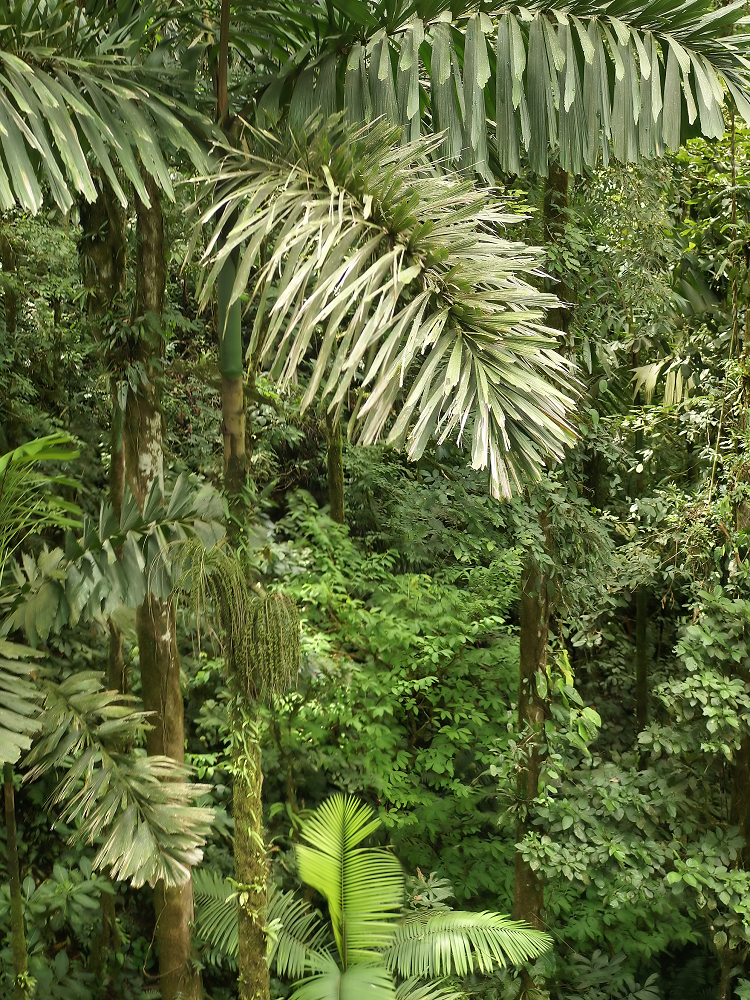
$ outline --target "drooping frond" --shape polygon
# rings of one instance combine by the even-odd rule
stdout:
[[[195,928],[200,938],[224,957],[236,962],[238,951],[238,900],[236,890],[229,881],[209,869],[197,868],[193,871],[193,887],[195,910]]]
[[[451,911],[447,913],[438,913],[424,920],[413,920],[399,924],[392,942],[384,953],[384,960],[388,968],[402,977],[437,977],[451,975],[465,976],[476,970],[481,973],[488,973],[499,966],[518,965],[538,956],[552,946],[548,935],[496,913]]]
[[[331,960],[327,969],[311,977],[297,986],[289,1000],[361,1000],[365,997],[375,1000],[396,1000],[395,986],[391,974],[382,964],[361,963],[342,970]]]
[[[121,170],[147,205],[149,201],[139,162],[169,197],[174,197],[171,177],[160,148],[163,141],[186,153],[198,169],[206,169],[205,145],[197,141],[194,134],[207,137],[211,131],[211,123],[169,95],[154,71],[133,59],[125,30],[112,37],[92,28],[80,13],[72,20],[70,5],[64,0],[28,4],[20,0],[0,3],[0,210],[8,210],[17,205],[36,213],[42,205],[45,181],[57,205],[67,213],[78,194],[91,202],[98,196],[92,175],[95,167],[103,171],[123,205],[126,199],[116,168]]]
[[[299,669],[300,647],[300,623],[295,603],[279,591],[259,596],[248,588],[245,575],[238,561],[218,545],[207,549],[199,540],[190,539],[179,546],[175,558],[179,571],[176,588],[193,594],[198,610],[215,622],[219,639],[223,645],[231,674],[237,682],[242,693],[254,701],[271,699],[286,690]]]
[[[250,287],[256,316],[248,356],[266,363],[282,384],[291,381],[314,344],[313,370],[300,405],[307,407],[319,391],[338,414],[352,389],[361,392],[355,422],[360,443],[371,444],[387,431],[390,444],[405,445],[410,458],[418,459],[431,439],[470,438],[473,467],[489,469],[493,494],[509,496],[524,473],[536,477],[545,461],[559,459],[573,436],[568,417],[577,388],[569,365],[555,350],[555,334],[542,325],[543,310],[556,302],[527,282],[541,264],[541,251],[505,239],[505,228],[518,219],[503,212],[484,192],[454,176],[437,176],[426,159],[437,140],[399,147],[393,130],[379,126],[355,134],[337,126],[322,130],[303,150],[265,139],[268,156],[234,154],[211,181],[215,197],[200,221],[215,228],[205,258],[213,263],[202,293],[205,304],[223,263],[232,252],[238,255],[237,274],[231,297],[234,302]]]
[[[275,968],[277,976],[283,979],[300,980],[313,965],[317,966],[326,958],[319,953],[327,936],[318,914],[307,901],[298,897],[293,891],[281,892],[271,886],[266,908],[265,921],[267,940],[267,960],[271,968]],[[206,869],[198,868],[192,873],[196,913],[195,926],[201,938],[224,957],[236,962],[238,951],[238,895],[231,882]]]
[[[39,659],[42,654],[25,646],[0,639],[0,763],[16,763],[22,752],[30,748],[33,735],[38,732],[40,727],[39,717],[42,693],[32,679],[35,659]]]
[[[320,919],[318,912],[306,901],[297,897],[293,891],[281,892],[273,888],[270,893],[266,911],[266,922],[268,937],[268,965],[275,964],[276,972],[280,978],[301,979],[309,970],[311,966],[321,962],[320,954],[330,936]]]
[[[720,138],[724,128],[722,109],[725,89],[743,117],[750,122],[750,39],[745,31],[732,32],[746,10],[740,1],[716,9],[708,0],[599,3],[581,0],[559,7],[542,4],[484,3],[480,5],[439,0],[424,9],[406,3],[384,17],[384,5],[373,2],[253,0],[237,11],[239,38],[243,20],[253,26],[245,41],[257,72],[247,80],[245,98],[256,101],[258,125],[274,122],[288,109],[289,121],[297,127],[318,108],[325,115],[344,109],[352,124],[382,116],[404,127],[405,138],[413,140],[426,131],[445,133],[440,153],[489,177],[490,168],[518,174],[524,148],[532,169],[546,175],[550,155],[572,174],[613,155],[624,163],[658,155],[694,134]]]
[[[80,512],[76,505],[67,502],[49,492],[50,485],[69,485],[69,480],[45,475],[34,468],[35,463],[42,461],[69,461],[77,457],[78,453],[71,445],[71,439],[67,434],[59,433],[31,441],[0,457],[0,581],[7,561],[17,547],[30,532],[51,526],[62,528],[78,526]]]
[[[202,859],[202,846],[211,829],[214,811],[193,804],[206,788],[187,782],[188,770],[169,758],[122,752],[121,747],[148,727],[147,713],[135,709],[133,698],[103,688],[100,674],[79,671],[58,684],[46,683],[42,734],[24,762],[29,765],[25,781],[52,769],[64,769],[64,774],[50,797],[50,804],[61,806],[61,820],[74,828],[70,843],[92,843],[104,837],[93,863],[94,869],[109,869],[114,880],[128,880],[136,887],[163,879],[169,887],[187,881],[191,867]]]
[[[467,1000],[467,993],[442,980],[434,982],[425,983],[416,977],[412,977],[401,982],[398,986],[396,992],[396,1000]]]
[[[325,801],[303,824],[302,837],[309,845],[297,845],[296,852],[300,877],[324,896],[328,903],[334,935],[344,969],[348,971],[352,965],[380,960],[377,950],[388,945],[394,932],[396,915],[402,906],[404,891],[403,873],[397,859],[384,849],[358,847],[381,823],[370,807],[353,797],[337,794]]]

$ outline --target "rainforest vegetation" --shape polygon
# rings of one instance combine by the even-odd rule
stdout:
[[[0,752],[4,790],[0,855],[0,997],[15,1000],[689,1000],[750,1000],[750,41],[742,3],[676,0],[510,4],[468,0],[167,0],[0,0]]]

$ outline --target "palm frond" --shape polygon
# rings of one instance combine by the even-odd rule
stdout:
[[[22,752],[30,748],[32,738],[40,729],[39,717],[41,706],[42,694],[33,679],[35,663],[43,654],[28,647],[0,639],[0,730],[0,763],[16,763]]]
[[[204,304],[226,258],[236,251],[240,258],[231,299],[236,302],[249,284],[256,317],[248,355],[269,363],[272,374],[283,384],[293,379],[313,343],[316,361],[301,406],[308,406],[317,393],[330,397],[329,410],[339,413],[351,389],[360,388],[355,436],[369,445],[387,432],[389,443],[406,447],[409,457],[418,459],[431,439],[470,438],[473,468],[489,468],[492,492],[508,497],[524,475],[537,476],[544,462],[559,459],[574,435],[568,418],[577,389],[569,364],[555,350],[555,333],[543,326],[544,309],[555,304],[555,297],[539,293],[528,281],[539,269],[542,252],[505,239],[504,229],[519,219],[503,212],[484,192],[454,176],[437,176],[426,160],[437,139],[399,147],[395,131],[380,125],[353,135],[338,125],[324,130],[303,150],[266,140],[269,155],[232,156],[211,181],[215,195],[200,224],[214,227],[205,260],[212,263],[202,293]]]
[[[496,913],[452,911],[448,913],[438,913],[424,920],[414,920],[399,924],[392,942],[384,952],[384,960],[388,968],[402,977],[435,977],[451,975],[465,976],[475,970],[486,973],[509,964],[518,965],[538,956],[552,946],[548,935]]]
[[[356,964],[342,971],[331,959],[329,968],[309,978],[297,986],[291,996],[290,1000],[361,1000],[365,996],[374,1000],[395,1000],[396,994],[392,976],[383,965],[368,963]]]
[[[467,994],[450,983],[443,980],[438,980],[434,982],[425,983],[417,977],[412,977],[399,983],[396,992],[396,1000],[466,1000]]]
[[[237,891],[230,882],[210,869],[196,868],[193,872],[193,886],[195,909],[195,928],[200,938],[213,948],[222,956],[236,963],[238,952],[238,900]]]
[[[43,461],[69,461],[77,457],[78,453],[72,446],[71,438],[62,432],[31,441],[0,457],[0,581],[7,561],[29,532],[52,526],[59,528],[76,527],[80,525],[78,507],[53,495],[48,489],[53,485],[69,485],[69,479],[44,475],[34,468],[35,463]]]
[[[267,958],[270,967],[275,966],[277,975],[283,979],[300,979],[314,967],[326,962],[326,957],[319,954],[327,936],[318,914],[308,902],[296,896],[293,891],[281,892],[272,887],[268,899],[265,918],[268,945]],[[201,938],[221,955],[235,962],[238,954],[238,900],[237,893],[231,882],[206,869],[198,868],[192,873],[196,913],[195,926]]]
[[[296,852],[300,877],[324,896],[328,904],[334,935],[344,969],[348,970],[354,964],[379,960],[377,949],[387,946],[394,932],[396,916],[403,902],[404,880],[399,862],[385,849],[357,847],[381,824],[369,806],[352,797],[338,794],[325,801],[303,824],[302,836],[311,846],[297,845]]]
[[[405,5],[382,22],[383,6],[371,3],[332,5],[321,0],[311,3],[255,0],[239,16],[247,21],[245,45],[257,71],[246,80],[246,100],[255,100],[261,126],[305,95],[305,107],[346,110],[353,122],[383,114],[414,138],[417,125],[445,134],[440,152],[492,179],[490,169],[519,173],[521,147],[526,149],[532,169],[546,175],[550,156],[556,157],[567,172],[578,173],[613,155],[624,162],[655,156],[696,134],[720,138],[724,128],[722,109],[725,90],[745,120],[750,120],[750,40],[745,32],[732,32],[745,10],[739,1],[715,10],[708,0],[687,4],[679,0],[634,0],[613,5],[578,0],[561,8],[538,2],[521,6],[510,3],[483,4],[481,12],[457,8],[447,0],[431,4],[425,20],[415,15],[413,5]],[[338,75],[346,78],[343,90],[334,86]],[[419,107],[429,109],[419,123]]]
[[[317,911],[306,901],[297,897],[293,891],[281,892],[275,889],[270,892],[266,912],[266,923],[268,930],[268,965],[275,964],[277,974],[280,978],[301,979],[315,962],[320,962],[320,954],[330,936]]]
[[[210,832],[214,811],[193,804],[207,789],[187,781],[188,769],[169,758],[121,752],[118,748],[128,740],[139,736],[148,725],[147,714],[135,708],[133,698],[103,688],[101,674],[79,671],[57,684],[46,682],[42,735],[24,762],[30,766],[24,780],[30,780],[51,769],[64,768],[64,774],[50,797],[50,805],[61,804],[61,821],[75,827],[70,843],[93,843],[103,837],[92,867],[109,869],[114,880],[129,880],[134,887],[162,880],[169,886],[183,884],[190,876],[190,868],[202,859],[201,847]]]
[[[63,0],[30,5],[14,0],[5,6],[0,33],[0,207],[5,211],[17,205],[36,213],[43,203],[43,180],[60,208],[67,213],[78,195],[91,202],[97,198],[94,169],[103,171],[123,205],[127,201],[116,170],[118,166],[147,205],[149,201],[139,162],[169,197],[174,197],[171,180],[161,149],[162,141],[185,153],[200,171],[207,167],[206,143],[195,138],[209,139],[214,133],[210,122],[169,95],[164,83],[152,68],[141,65],[129,55],[131,48],[121,27],[114,38],[92,28],[84,17],[71,22],[69,5]]]

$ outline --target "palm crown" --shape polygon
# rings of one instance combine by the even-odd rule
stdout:
[[[382,825],[369,806],[354,797],[337,794],[322,804],[302,825],[301,837],[307,842],[296,847],[299,876],[325,899],[330,919],[329,934],[310,906],[290,893],[273,893],[267,913],[271,960],[275,960],[278,976],[300,979],[292,1000],[320,1000],[361,996],[363,991],[376,1000],[456,996],[452,988],[419,986],[419,979],[431,980],[453,974],[463,976],[474,970],[484,974],[499,966],[524,963],[550,948],[549,936],[499,914],[441,910],[403,916],[405,888],[402,870],[396,858],[386,849],[361,846]],[[226,952],[236,952],[236,895],[199,871],[196,875],[197,926],[203,937]]]

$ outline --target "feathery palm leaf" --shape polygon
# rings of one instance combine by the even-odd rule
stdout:
[[[525,924],[494,913],[453,911],[434,915],[423,920],[414,920],[399,924],[391,943],[383,955],[386,966],[403,978],[452,975],[465,976],[476,970],[486,973],[509,964],[518,965],[537,957],[549,947],[549,937],[542,932],[531,929]]]
[[[206,169],[206,152],[192,133],[205,137],[212,130],[209,122],[168,95],[153,71],[128,58],[120,29],[116,40],[88,28],[85,16],[70,22],[70,5],[63,0],[27,4],[20,0],[0,3],[0,211],[17,205],[36,213],[43,202],[42,178],[48,184],[53,197],[63,211],[69,211],[77,194],[92,202],[97,196],[91,160],[104,173],[123,204],[126,200],[115,166],[121,169],[145,204],[149,203],[140,167],[150,173],[169,197],[173,197],[172,182],[159,145],[163,140],[186,153],[198,169]]]
[[[40,725],[39,719],[41,694],[33,679],[34,663],[42,654],[25,646],[0,639],[0,729],[0,763],[15,763],[23,751],[30,749],[32,737],[39,731]]]
[[[193,888],[195,908],[195,928],[200,938],[213,948],[222,956],[236,962],[238,951],[238,902],[236,890],[229,881],[209,869],[197,868],[193,872]]]
[[[405,980],[398,985],[396,992],[396,1000],[466,1000],[467,994],[454,986],[440,980],[428,983],[421,982],[416,976]]]
[[[297,897],[293,891],[280,892],[272,887],[269,894],[265,917],[268,940],[267,959],[270,967],[275,963],[277,975],[283,979],[301,979],[313,964],[325,961],[318,954],[328,934],[318,915],[306,901]],[[231,882],[208,870],[199,868],[192,873],[196,912],[195,926],[201,938],[223,956],[235,961],[238,953],[238,900],[237,893]]]
[[[0,457],[0,581],[7,561],[19,544],[31,531],[50,526],[58,528],[74,527],[80,525],[78,507],[49,493],[47,487],[54,484],[71,484],[67,478],[47,476],[33,468],[34,464],[41,461],[68,461],[77,457],[78,452],[71,447],[71,439],[63,432],[31,441]]]
[[[395,984],[389,971],[381,964],[366,962],[341,970],[331,957],[324,968],[298,985],[292,994],[290,1000],[361,1000],[365,996],[374,1000],[395,1000],[396,996]]]
[[[292,379],[314,340],[314,368],[301,404],[307,407],[318,391],[332,398],[328,408],[339,412],[349,391],[359,383],[358,438],[364,445],[379,439],[396,408],[397,416],[388,433],[388,442],[406,446],[410,458],[419,458],[431,438],[471,437],[472,466],[489,469],[493,494],[508,496],[523,473],[536,476],[547,458],[559,459],[573,434],[568,419],[576,389],[568,364],[554,349],[553,333],[542,326],[543,310],[555,303],[554,297],[540,293],[525,280],[538,271],[541,252],[503,238],[504,227],[516,221],[467,181],[436,175],[425,159],[438,139],[399,148],[394,130],[379,125],[354,135],[338,126],[322,131],[304,150],[262,138],[270,154],[230,156],[212,181],[215,197],[200,222],[215,227],[205,258],[213,263],[202,291],[204,304],[229,254],[239,257],[231,300],[236,302],[250,282],[256,312],[249,355],[267,362],[282,384]]]
[[[709,0],[620,0],[616,3],[578,0],[559,8],[538,2],[525,5],[458,3],[453,0],[389,6],[372,2],[335,2],[289,3],[285,0],[256,0],[235,9],[245,40],[239,51],[254,62],[245,97],[256,102],[259,124],[275,120],[287,106],[291,123],[298,125],[318,107],[326,114],[343,109],[354,124],[381,115],[405,127],[406,138],[417,139],[422,128],[446,133],[441,153],[488,176],[490,167],[519,173],[524,147],[532,169],[546,175],[550,150],[566,171],[577,173],[612,154],[621,161],[636,161],[675,148],[689,135],[722,136],[724,127],[722,109],[725,88],[745,120],[750,120],[750,35],[731,32],[745,12],[740,1],[714,10]]]
[[[324,896],[328,904],[334,935],[344,970],[359,963],[379,961],[378,949],[388,944],[394,932],[396,916],[402,905],[404,886],[403,874],[397,859],[381,849],[363,848],[358,846],[381,824],[370,807],[351,797],[334,795],[320,806],[302,826],[302,837],[308,843],[296,847],[299,876]]]
[[[210,831],[214,811],[193,804],[206,788],[187,782],[187,769],[167,757],[135,755],[115,749],[139,735],[148,727],[147,713],[134,709],[134,699],[105,689],[97,672],[78,672],[58,684],[46,683],[42,735],[24,761],[30,767],[24,780],[30,780],[51,769],[65,768],[63,776],[50,797],[50,804],[62,804],[61,821],[76,826],[70,842],[92,843],[98,838],[104,838],[92,865],[96,869],[109,868],[114,879],[129,880],[136,887],[163,879],[168,886],[178,885],[190,878],[190,868],[202,859],[201,847]]]

